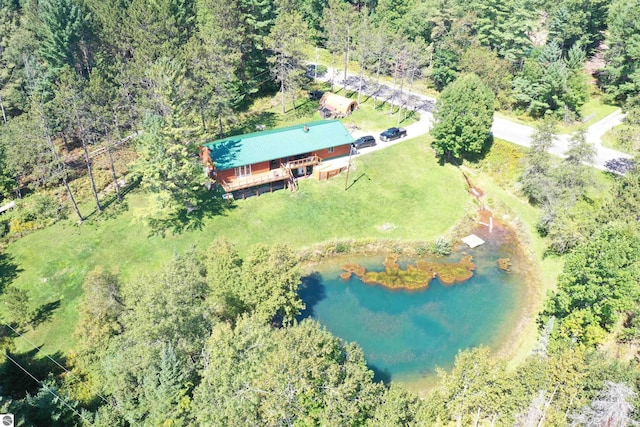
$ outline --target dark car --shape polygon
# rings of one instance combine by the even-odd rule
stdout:
[[[366,135],[368,136],[363,136],[357,139],[353,144],[354,148],[358,150],[363,148],[376,146],[376,142],[374,137],[370,135]]]
[[[388,141],[397,139],[403,137],[407,135],[406,129],[402,128],[393,127],[388,129],[380,134],[380,140],[383,141]]]
[[[324,94],[324,91],[318,90],[313,90],[309,92],[309,96],[310,100],[320,100]]]

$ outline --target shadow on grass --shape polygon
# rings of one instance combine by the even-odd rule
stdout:
[[[307,98],[305,101],[297,105],[295,110],[293,112],[295,116],[299,118],[304,117],[308,117],[312,119],[315,112],[318,111],[319,105],[318,101],[313,101]]]
[[[85,221],[104,220],[114,218],[118,216],[122,213],[128,211],[128,204],[125,196],[134,190],[139,187],[140,181],[136,180],[129,184],[120,188],[121,200],[118,200],[116,193],[110,193],[109,197],[101,201],[102,212],[98,213],[95,209],[85,217]]]
[[[269,111],[264,111],[258,113],[250,114],[241,122],[236,126],[233,129],[227,136],[232,136],[250,133],[275,127],[278,121],[276,113]]]
[[[346,189],[347,190],[348,190],[353,186],[361,179],[365,178],[370,181],[371,181],[371,178],[368,178],[370,177],[365,174],[367,173],[361,173],[351,184],[350,183]]]
[[[54,313],[61,305],[61,301],[57,300],[43,305],[37,308],[34,313],[32,318],[31,323],[34,328],[50,320]]]
[[[64,372],[62,368],[54,363],[51,359],[57,361],[60,365],[64,366],[66,362],[65,358],[61,353],[57,352],[52,355],[48,355],[52,358],[42,357],[37,357],[42,345],[24,353],[13,353],[8,350],[3,351],[6,356],[0,366],[0,387],[4,395],[7,395],[16,400],[24,398],[27,394],[32,395],[36,394],[39,388],[39,383],[26,373],[25,370],[38,380],[41,381],[45,379],[50,375],[58,375]]]
[[[153,217],[148,220],[152,235],[165,237],[168,230],[173,234],[179,234],[186,231],[201,230],[204,226],[205,220],[221,215],[227,211],[234,208],[234,204],[228,204],[222,197],[222,193],[214,190],[207,190],[204,186],[197,195],[199,202],[196,208],[192,209],[185,208],[169,213],[162,217]]]
[[[6,286],[10,285],[17,276],[22,270],[17,265],[14,261],[13,256],[6,253],[0,253],[0,294],[3,292]]]
[[[468,161],[475,164],[483,160],[492,148],[494,141],[493,135],[489,135],[485,141],[480,152],[478,153],[474,153],[464,152],[460,158],[456,158],[451,156],[444,155],[439,157],[438,161],[441,167],[446,164],[450,164],[458,167],[462,165],[464,160]]]

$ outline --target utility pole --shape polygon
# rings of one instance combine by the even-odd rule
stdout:
[[[348,188],[348,181],[349,173],[351,166],[351,162],[352,156],[354,149],[355,148],[353,144],[350,144],[350,150],[348,164],[346,173],[345,188],[345,192]]]

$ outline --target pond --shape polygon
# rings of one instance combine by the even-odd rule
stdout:
[[[523,310],[528,297],[527,264],[518,247],[510,230],[505,228],[494,228],[492,234],[483,228],[473,231],[487,242],[474,249],[458,249],[450,256],[437,262],[457,262],[465,255],[471,255],[476,266],[472,279],[453,285],[445,285],[437,279],[432,280],[427,288],[416,290],[389,289],[380,285],[365,284],[354,274],[347,281],[340,278],[341,266],[347,263],[356,263],[375,271],[383,271],[384,257],[339,258],[315,267],[313,273],[304,278],[300,293],[307,306],[301,317],[312,317],[335,335],[347,341],[354,341],[361,345],[370,368],[376,373],[376,379],[385,381],[414,382],[434,376],[436,367],[447,368],[451,366],[458,350],[485,344],[496,351],[511,338],[514,330],[523,317]],[[509,273],[498,267],[498,259],[509,257],[512,264]],[[402,268],[415,264],[415,260],[398,260]]]

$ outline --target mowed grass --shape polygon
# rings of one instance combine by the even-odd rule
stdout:
[[[68,352],[76,345],[73,336],[82,295],[82,283],[87,273],[97,266],[120,273],[125,284],[158,270],[176,253],[183,253],[191,248],[204,249],[221,236],[230,239],[243,254],[257,243],[285,243],[297,249],[308,247],[320,242],[342,239],[372,239],[431,240],[448,232],[473,205],[459,170],[451,166],[439,166],[430,148],[428,136],[410,140],[354,159],[354,168],[349,175],[348,188],[345,192],[345,173],[322,183],[313,179],[301,180],[297,193],[282,190],[235,202],[232,208],[221,215],[205,220],[201,229],[175,234],[168,231],[165,237],[150,234],[145,218],[150,209],[149,195],[139,192],[127,195],[128,210],[112,218],[96,220],[77,226],[70,220],[31,234],[9,245],[6,252],[21,271],[13,284],[28,291],[34,309],[45,304],[54,304],[49,318],[26,334],[27,340],[16,340],[19,351],[42,345],[45,353]]]

